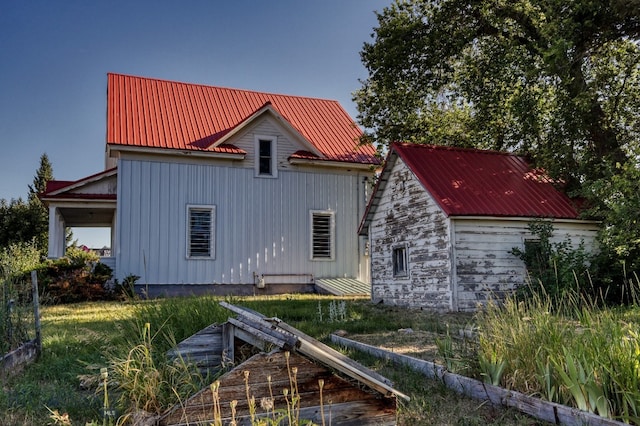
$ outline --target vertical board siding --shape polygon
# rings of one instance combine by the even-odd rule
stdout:
[[[254,273],[301,274],[308,273],[317,278],[342,277],[357,278],[359,265],[357,231],[362,208],[359,195],[365,173],[312,173],[280,171],[277,179],[254,178],[253,168],[224,167],[202,164],[190,164],[121,159],[119,169],[120,193],[118,203],[119,238],[118,273],[120,279],[130,274],[139,275],[141,284],[254,284]],[[188,204],[215,205],[215,260],[186,259],[186,208]],[[309,210],[335,210],[336,256],[334,261],[310,261],[310,227]]]
[[[404,163],[400,161],[394,165],[371,224],[371,267],[372,299],[391,304],[410,306],[419,306],[442,310],[451,309],[451,272],[448,220]],[[405,278],[393,277],[392,250],[399,244],[407,246],[409,275]]]
[[[523,218],[523,220],[457,219],[454,226],[455,232],[456,274],[458,310],[475,310],[479,304],[484,304],[489,299],[501,298],[525,282],[526,270],[524,263],[509,252],[516,247],[524,250],[524,239],[534,238],[528,230],[529,219]],[[572,246],[577,247],[583,240],[586,248],[589,252],[594,249],[597,227],[592,223],[582,223],[555,221],[552,243],[570,241]]]

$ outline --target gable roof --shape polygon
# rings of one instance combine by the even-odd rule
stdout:
[[[532,217],[563,219],[578,219],[579,212],[574,203],[569,197],[554,187],[551,179],[541,170],[532,169],[523,157],[508,153],[441,146],[395,143],[390,148],[385,165],[366,211],[361,227],[361,233],[370,222],[372,213],[380,198],[394,164],[399,157],[410,169],[423,186],[431,195],[447,216]]]
[[[245,152],[234,146],[226,144],[226,135],[245,125],[267,110],[284,121],[285,126],[297,132],[310,148],[321,154],[325,160],[371,164],[379,164],[372,146],[357,146],[362,132],[337,101],[201,85],[108,73],[107,111],[107,145],[119,147],[155,148],[234,154]]]
[[[44,201],[59,199],[78,199],[95,200],[99,199],[106,200],[117,200],[117,193],[93,192],[89,191],[85,188],[90,188],[92,185],[100,182],[117,175],[117,168],[111,168],[75,181],[67,181],[53,180],[46,183],[45,191],[38,196]]]

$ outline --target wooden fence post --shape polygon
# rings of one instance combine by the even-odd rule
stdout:
[[[34,269],[31,273],[33,302],[34,307],[35,333],[35,340],[37,351],[37,355],[39,356],[42,350],[41,329],[40,319],[39,302],[39,297],[37,277],[37,273]]]

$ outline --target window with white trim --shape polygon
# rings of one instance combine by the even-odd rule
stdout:
[[[277,137],[273,136],[269,136],[255,135],[255,154],[256,158],[255,163],[255,173],[257,177],[277,177]]]
[[[392,254],[393,272],[394,277],[404,277],[408,276],[408,261],[407,250],[406,246],[398,246],[393,248]]]
[[[207,205],[187,205],[187,258],[194,259],[211,259],[215,258],[215,206]]]
[[[311,260],[334,260],[335,254],[335,216],[334,212],[328,211],[310,211],[311,225]]]

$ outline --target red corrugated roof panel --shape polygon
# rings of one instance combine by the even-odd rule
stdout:
[[[374,148],[370,146],[357,146],[361,131],[337,101],[216,87],[123,75],[109,73],[108,77],[107,112],[107,143],[113,145],[207,151],[218,151],[221,147],[214,146],[217,141],[268,103],[299,133],[329,160],[373,164],[378,164]]]
[[[518,217],[578,218],[579,212],[570,198],[554,187],[551,180],[541,171],[532,169],[524,158],[513,154],[479,150],[437,146],[398,143],[392,145],[392,149],[407,165],[448,215],[461,216],[495,216]]]

